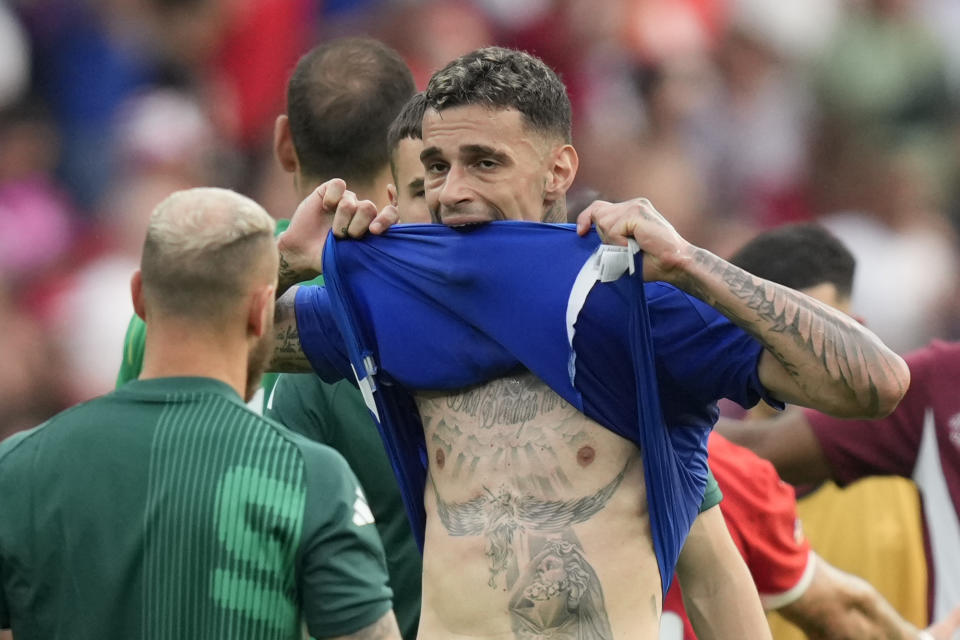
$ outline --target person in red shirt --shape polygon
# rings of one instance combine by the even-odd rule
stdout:
[[[872,637],[950,640],[952,632],[960,625],[960,609],[955,611],[923,632],[904,620],[871,585],[853,575],[838,570],[817,556],[804,536],[797,514],[794,489],[780,479],[772,464],[714,432],[708,446],[710,466],[725,497],[720,508],[731,535],[753,577],[765,609],[776,610],[803,630],[809,638],[865,638]],[[855,262],[848,250],[823,228],[813,225],[790,225],[759,235],[730,260],[764,278],[790,286],[843,310],[848,306]],[[688,640],[696,638],[685,616],[682,594],[675,584],[665,598],[660,640]],[[758,255],[775,257],[756,267],[752,260]]]

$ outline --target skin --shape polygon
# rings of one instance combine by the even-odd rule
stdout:
[[[426,204],[424,186],[424,170],[419,158],[423,145],[421,140],[409,137],[400,140],[392,156],[392,162],[396,173],[395,177],[397,185],[390,184],[387,188],[390,202],[397,210],[401,223],[431,223],[431,216]]]
[[[576,627],[582,638],[655,637],[661,604],[659,577],[651,543],[642,468],[635,447],[567,406],[531,374],[519,374],[454,393],[416,395],[430,452],[421,637],[486,638],[535,637],[560,630],[541,628],[547,619]],[[902,361],[863,329],[802,294],[753,277],[683,240],[647,201],[637,200],[618,204],[595,202],[578,219],[578,231],[586,233],[594,222],[605,241],[620,244],[634,238],[645,252],[644,279],[669,281],[713,305],[759,338],[767,348],[758,367],[761,381],[777,398],[814,405],[841,414],[884,412],[898,400],[909,379]],[[565,195],[577,171],[576,151],[560,139],[528,127],[518,112],[473,105],[426,112],[423,124],[426,201],[434,219],[452,227],[506,219],[551,221],[565,219]],[[379,211],[362,203],[338,181],[330,181],[302,203],[279,247],[295,268],[307,271],[320,268],[325,220],[331,212],[334,234],[342,238],[382,232],[399,217],[393,206]],[[717,560],[688,573],[705,585],[690,592],[714,594],[699,608],[719,637],[770,637],[752,584],[730,579],[729,565],[745,572],[731,542],[728,547],[709,549],[710,558],[722,553],[732,564]],[[708,533],[692,537],[682,553],[707,552],[699,546],[717,536],[730,540],[721,519],[700,517],[697,526]],[[546,610],[558,603],[573,617],[547,615]],[[286,293],[277,306],[292,310],[292,297]]]

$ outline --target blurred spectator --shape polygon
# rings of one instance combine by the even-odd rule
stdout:
[[[28,277],[36,278],[59,261],[71,247],[75,230],[72,224],[73,211],[66,195],[51,178],[59,154],[58,137],[53,124],[41,106],[32,100],[24,100],[0,111],[0,279],[6,276],[10,282],[21,282]]]
[[[960,281],[955,238],[941,211],[933,172],[925,162],[929,157],[906,146],[868,145],[861,148],[851,161],[844,164],[837,179],[859,186],[850,191],[846,206],[822,218],[821,222],[844,242],[854,254],[859,266],[856,277],[852,302],[854,313],[867,318],[871,328],[893,349],[904,352],[926,344],[931,338],[947,335],[947,302],[952,301]],[[896,304],[891,304],[890,291],[896,291]]]

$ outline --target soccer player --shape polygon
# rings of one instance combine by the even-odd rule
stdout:
[[[291,433],[245,408],[272,350],[272,323],[278,261],[273,235],[275,221],[255,202],[227,190],[203,188],[174,193],[157,206],[150,219],[141,264],[131,283],[135,311],[148,325],[141,378],[109,394],[63,412],[37,428],[15,435],[0,444],[0,628],[10,628],[16,640],[63,638],[302,638],[305,629],[313,638],[398,638],[382,546],[360,486],[339,453]]]
[[[387,133],[387,144],[390,155],[390,163],[393,182],[388,188],[390,203],[396,208],[400,221],[406,223],[430,223],[431,219],[426,204],[424,192],[424,169],[419,157],[423,149],[421,127],[426,104],[422,91],[409,100],[391,125]]]
[[[324,181],[335,176],[345,177],[357,192],[383,206],[389,204],[388,187],[392,179],[386,135],[392,120],[415,92],[413,77],[399,53],[371,38],[341,38],[324,43],[304,55],[296,65],[287,87],[287,112],[277,117],[274,130],[274,152],[278,162],[289,172],[298,195],[303,198]],[[421,558],[410,530],[393,474],[378,434],[357,389],[347,381],[327,385],[312,373],[303,375],[281,375],[277,380],[265,414],[304,436],[332,447],[343,455],[357,475],[369,501],[387,554],[395,612],[405,639],[415,637],[420,606]],[[128,331],[119,383],[130,381],[139,374],[143,344],[143,323],[134,317]],[[257,411],[265,404],[258,393],[253,403]],[[285,229],[288,221],[280,220],[277,229]]]
[[[793,488],[781,481],[769,463],[714,432],[708,443],[710,465],[725,496],[720,508],[734,540],[752,575],[767,611],[775,610],[798,626],[808,638],[855,638],[876,637],[910,639],[926,637],[899,615],[870,584],[835,568],[812,551],[799,522]],[[730,258],[730,262],[766,279],[791,286],[835,308],[848,312],[855,264],[852,254],[833,236],[819,225],[790,225],[760,234]],[[678,589],[672,589],[664,609],[684,616]],[[948,620],[932,628],[933,638],[947,640],[953,628]],[[687,626],[686,631],[666,636],[661,629],[661,640],[696,637]]]
[[[668,585],[676,557],[660,551],[676,548],[690,530],[678,569],[707,583],[691,597],[696,611],[722,602],[703,627],[731,637],[769,637],[759,604],[728,596],[740,588],[735,568],[707,560],[715,548],[732,544],[716,508],[693,520],[704,487],[706,434],[715,418],[715,399],[726,394],[748,404],[762,397],[817,406],[838,414],[882,414],[897,402],[908,382],[902,361],[859,325],[805,296],[754,277],[683,241],[646,201],[592,204],[578,219],[582,234],[595,222],[602,237],[621,244],[634,239],[644,251],[642,272],[646,285],[657,369],[632,358],[637,344],[622,333],[642,330],[638,325],[611,327],[633,303],[603,287],[583,305],[594,312],[576,319],[575,361],[563,358],[540,373],[554,380],[550,387],[525,369],[503,371],[513,361],[496,348],[497,337],[510,341],[509,351],[537,350],[545,337],[524,329],[543,321],[541,302],[553,308],[577,297],[570,257],[550,250],[598,251],[596,234],[580,241],[571,229],[548,225],[483,225],[494,220],[564,221],[566,193],[577,171],[577,155],[570,143],[570,106],[560,79],[540,61],[519,52],[492,47],[465,55],[432,77],[423,128],[426,199],[433,217],[461,232],[436,225],[405,231],[401,226],[379,241],[324,243],[330,225],[338,237],[383,233],[397,213],[358,199],[335,180],[302,202],[279,246],[293,274],[317,272],[324,267],[323,251],[337,271],[347,270],[350,296],[314,288],[297,289],[278,301],[278,332],[288,337],[286,359],[302,366],[293,338],[298,338],[317,371],[344,376],[343,348],[330,330],[343,332],[352,365],[376,404],[388,440],[415,453],[393,459],[408,497],[425,513],[424,598],[420,633],[425,637],[532,637],[555,634],[597,638],[655,637],[659,618],[661,585]],[[666,430],[645,419],[640,434],[686,447],[682,455],[639,447],[628,424],[609,414],[642,410],[634,383],[648,385],[655,372]],[[677,485],[643,471],[648,463],[679,462]],[[579,398],[566,390],[574,364],[591,393]],[[413,421],[393,420],[409,409],[414,400],[423,429],[418,436]],[[456,287],[473,289],[484,285],[479,300],[461,300]],[[545,274],[562,271],[563,285],[550,288]],[[704,536],[702,526],[719,518],[720,533]],[[437,310],[424,325],[411,309]],[[695,293],[701,300],[685,295],[666,280]],[[667,510],[654,517],[648,503]],[[673,505],[664,489],[683,498]],[[448,378],[426,376],[442,368]],[[755,339],[729,321],[746,326]]]

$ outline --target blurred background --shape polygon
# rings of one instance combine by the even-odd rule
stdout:
[[[284,87],[298,56],[325,38],[363,33],[380,38],[404,54],[422,89],[432,72],[461,53],[490,43],[518,47],[537,54],[563,75],[575,108],[574,142],[582,157],[576,191],[614,200],[646,195],[686,238],[725,257],[759,230],[789,221],[820,220],[851,246],[860,261],[853,307],[899,353],[921,345],[934,336],[960,338],[957,232],[960,227],[960,37],[960,1],[945,0],[389,0],[0,0],[0,438],[113,387],[130,313],[128,280],[138,261],[146,221],[153,206],[174,189],[200,185],[228,186],[259,200],[278,218],[293,212],[291,180],[271,157],[273,119],[284,109]]]

